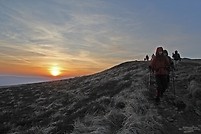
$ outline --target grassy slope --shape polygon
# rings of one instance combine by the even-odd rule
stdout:
[[[0,119],[0,132],[5,133],[12,133],[16,132],[23,133],[73,133],[77,134],[82,133],[89,133],[93,134],[98,133],[103,134],[116,133],[120,134],[139,133],[181,133],[185,130],[178,130],[184,126],[189,126],[201,124],[200,120],[198,120],[197,115],[192,111],[178,110],[173,101],[169,101],[175,99],[170,89],[169,91],[162,101],[161,106],[155,106],[153,102],[149,100],[147,85],[148,75],[147,62],[126,62],[105,71],[93,75],[58,81],[47,83],[32,84],[13,87],[4,88],[0,90]],[[179,64],[178,68],[181,70],[176,71],[177,78],[176,80],[177,98],[182,98],[187,92],[188,82],[193,73],[188,74],[186,71],[192,69],[199,69],[200,64],[188,61],[186,61]],[[191,116],[186,116],[190,114]]]

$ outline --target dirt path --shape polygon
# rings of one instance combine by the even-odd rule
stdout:
[[[161,117],[163,126],[162,132],[160,133],[165,134],[182,134],[186,133],[193,134],[200,134],[201,132],[201,116],[196,113],[193,109],[191,110],[190,110],[185,107],[182,108],[176,104],[175,103],[175,98],[173,94],[169,92],[167,92],[161,100],[161,102],[156,104],[154,98],[153,100],[153,96],[150,96],[148,97],[151,103],[154,104],[156,109],[157,109],[158,113]]]
[[[191,64],[186,64],[186,62],[181,62],[178,66],[178,70],[175,71],[176,78],[175,76],[176,97],[173,93],[174,93],[172,85],[170,85],[170,89],[166,92],[159,105],[155,105],[158,112],[161,116],[162,117],[163,131],[162,133],[167,134],[182,134],[186,133],[193,134],[200,134],[201,132],[201,115],[199,111],[196,111],[196,108],[192,106],[193,107],[189,107],[188,102],[189,101],[186,95],[188,91],[188,85],[189,77],[194,75],[192,70],[196,70],[194,66],[191,67]],[[152,83],[152,87],[148,88],[151,94],[151,96],[149,96],[149,99],[153,98],[155,90],[155,86],[153,80]],[[156,103],[153,100],[152,103]],[[154,79],[153,76],[152,79]]]
[[[201,132],[201,117],[194,112],[193,110],[179,109],[173,102],[170,97],[166,96],[162,99],[162,100],[160,104],[157,106],[155,107],[158,109],[158,113],[162,116],[163,121],[164,133],[167,134],[180,134],[187,133],[196,134],[200,134]]]
[[[171,98],[170,98],[167,96],[166,96],[162,99],[161,104],[157,105],[158,113],[161,115],[163,119],[164,129],[164,133],[169,134],[180,134],[187,133],[196,134],[200,134],[201,132],[201,123],[200,116],[196,114],[193,110],[179,109],[179,107],[175,105]]]

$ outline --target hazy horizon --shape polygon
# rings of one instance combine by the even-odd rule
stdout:
[[[10,86],[14,85],[27,84],[36,83],[45,82],[49,82],[59,80],[72,78],[70,77],[51,77],[53,78],[47,77],[38,76],[24,75],[0,75],[0,87],[5,86]]]
[[[6,86],[17,85],[22,84],[37,83],[39,82],[52,81],[46,77],[28,76],[12,75],[0,75],[0,87],[2,86]]]

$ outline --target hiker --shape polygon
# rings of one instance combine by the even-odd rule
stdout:
[[[179,61],[181,61],[181,59],[180,55],[176,49],[175,53],[172,54],[172,56],[175,62],[175,66],[178,62]]]
[[[154,59],[155,55],[153,53],[152,56],[151,61]]]
[[[170,65],[168,69],[168,73],[167,78],[168,76],[168,84],[169,86],[170,78],[170,72],[174,70],[175,70],[174,65],[174,63],[171,57],[169,56],[168,55],[168,51],[167,50],[163,50],[163,55],[167,57]]]
[[[147,54],[145,58],[146,58],[146,61],[149,61],[149,56]]]
[[[181,59],[180,55],[176,49],[175,53],[172,53],[172,58],[176,61],[181,61]]]
[[[172,56],[175,61],[181,61],[181,59],[180,55],[176,49],[175,54],[174,52]]]
[[[164,93],[168,86],[168,71],[170,64],[167,57],[163,55],[163,49],[162,47],[158,47],[156,50],[156,52],[155,56],[151,62],[149,68],[154,72],[157,86],[157,91],[155,100],[157,101],[155,102],[159,102],[160,101],[160,97],[162,97],[163,93]]]

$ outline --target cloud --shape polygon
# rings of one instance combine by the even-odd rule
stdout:
[[[18,32],[14,31],[8,31],[7,37],[15,42],[19,42],[23,44],[34,45],[42,44],[47,45],[51,44],[52,45],[60,45],[70,49],[64,49],[67,50],[71,49],[72,52],[79,52],[87,46],[91,46],[95,47],[95,46],[103,49],[107,49],[108,44],[110,49],[113,49],[113,44],[115,49],[118,46],[111,41],[118,37],[113,37],[113,31],[117,31],[116,28],[110,26],[110,23],[116,19],[112,17],[101,13],[86,12],[74,11],[82,6],[83,9],[87,7],[92,8],[97,8],[98,4],[94,2],[90,4],[80,4],[77,2],[70,1],[71,4],[74,3],[72,6],[77,7],[69,13],[69,10],[66,10],[58,8],[52,10],[53,14],[58,14],[58,12],[67,13],[67,20],[63,20],[59,21],[60,17],[56,17],[52,20],[46,20],[42,17],[47,14],[42,9],[41,12],[35,10],[30,12],[29,10],[25,12],[20,9],[11,9],[14,11],[7,14],[11,19],[14,24],[15,22],[16,29],[22,29]],[[61,25],[57,25],[56,23],[53,23],[57,18]],[[98,40],[102,38],[102,42]],[[69,2],[66,2],[66,6]],[[48,5],[51,7],[53,5]],[[117,35],[120,37],[121,35]]]
[[[3,62],[9,64],[20,65],[18,64],[25,65],[33,65],[32,62],[35,59],[40,59],[41,57],[45,57],[46,55],[42,53],[34,51],[29,50],[27,47],[21,46],[6,46],[6,45],[4,46],[1,42],[0,44],[0,48],[1,62]]]
[[[46,67],[57,62],[58,63],[73,68],[73,66],[81,67],[92,67],[94,68],[110,66],[117,63],[132,59],[143,59],[144,55],[153,53],[158,45],[165,45],[166,48],[172,50],[177,48],[184,45],[183,50],[189,48],[188,44],[192,41],[197,44],[201,43],[198,37],[199,32],[194,33],[192,29],[191,33],[186,32],[184,23],[176,23],[177,19],[165,12],[166,17],[163,13],[157,5],[149,3],[144,5],[146,3],[139,3],[135,1],[129,2],[97,0],[85,0],[84,2],[81,0],[58,0],[41,0],[30,1],[22,0],[22,2],[0,1],[0,30],[2,31],[0,34],[0,52],[2,56],[12,59],[17,63],[28,64],[28,62],[41,67]]]

